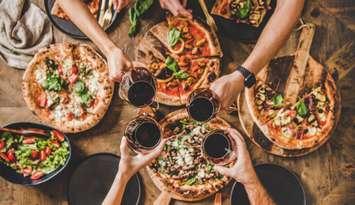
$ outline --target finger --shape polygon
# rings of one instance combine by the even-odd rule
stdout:
[[[230,135],[235,141],[237,147],[236,148],[237,155],[243,157],[241,156],[245,156],[249,153],[248,152],[244,139],[238,131],[232,128],[228,128],[227,130]]]
[[[184,5],[182,6],[186,8],[187,4],[187,0],[181,0],[181,4]]]
[[[184,8],[180,8],[178,11],[179,15],[184,17],[188,17],[186,18],[192,19],[192,15],[189,11]]]
[[[153,160],[154,159],[159,156],[162,151],[167,140],[166,139],[162,139],[159,145],[153,150],[148,155],[147,153],[144,157],[149,161]]]
[[[121,82],[122,78],[122,73],[118,73],[120,74],[111,74],[110,76],[110,80],[116,82]]]
[[[231,176],[231,172],[230,169],[223,166],[215,165],[214,168],[216,171],[225,176]]]
[[[127,137],[123,137],[120,144],[120,148],[121,156],[125,156],[129,155],[129,151],[128,142],[126,138]]]
[[[113,2],[113,7],[116,11],[120,0],[113,0],[112,4]]]
[[[118,12],[122,10],[125,6],[126,3],[125,0],[120,0],[118,1],[117,10],[116,8],[117,12]]]

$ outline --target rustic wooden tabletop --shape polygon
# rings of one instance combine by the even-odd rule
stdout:
[[[268,154],[247,140],[249,149],[255,164],[268,163],[278,164],[295,172],[301,179],[306,191],[308,204],[321,204],[325,205],[336,204],[355,204],[355,140],[354,136],[355,124],[355,72],[353,68],[345,77],[339,80],[338,86],[341,91],[342,101],[342,108],[340,120],[335,131],[329,141],[318,150],[304,157],[290,159],[282,158]],[[120,100],[116,92],[109,110],[103,120],[94,128],[86,132],[70,136],[74,149],[73,157],[69,167],[57,178],[45,184],[35,188],[11,184],[0,177],[0,205],[31,204],[67,204],[66,191],[69,178],[78,162],[86,156],[101,152],[107,152],[119,154],[119,143],[126,123],[131,119],[135,112],[134,108]],[[330,67],[350,69],[355,67],[355,2],[351,0],[308,0],[303,13],[303,19],[307,22],[313,22],[317,27],[316,33],[311,51],[311,55],[321,63]],[[12,122],[25,121],[38,122],[37,118],[28,110],[22,97],[21,89],[21,82],[23,71],[10,68],[0,61],[0,127]],[[253,47],[253,44],[245,44],[232,39],[221,34],[221,39],[224,51],[223,73],[228,73],[245,59]],[[134,49],[137,39],[131,39],[126,35],[129,26],[127,12],[122,13],[117,29],[110,33],[111,38],[133,58]],[[153,184],[146,172],[143,168],[140,173],[143,179],[145,193],[144,204],[152,204],[160,192]],[[161,18],[163,13],[157,6],[156,11],[151,13],[142,21],[142,34]],[[280,51],[279,55],[291,54],[294,50],[296,43],[294,34],[284,48]],[[72,39],[54,28],[55,42],[69,41],[74,42],[83,42]],[[242,131],[237,114],[222,116],[238,129]],[[223,190],[224,204],[229,204],[230,185]],[[207,199],[193,204],[212,204],[212,198]],[[42,8],[44,8],[44,0],[31,0]],[[188,203],[174,201],[173,204],[186,204]]]

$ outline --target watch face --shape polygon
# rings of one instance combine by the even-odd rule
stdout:
[[[248,75],[245,79],[245,87],[249,88],[253,86],[255,84],[256,80],[254,75],[252,74]]]

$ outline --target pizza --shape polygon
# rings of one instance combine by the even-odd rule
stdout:
[[[310,148],[324,142],[330,134],[335,124],[337,96],[336,84],[333,78],[327,71],[322,68],[314,70],[319,74],[309,72],[309,76],[305,80],[304,86],[297,96],[295,102],[292,101],[293,97],[288,99],[287,94],[291,92],[284,89],[291,89],[292,86],[284,85],[282,89],[280,83],[276,81],[270,82],[264,74],[266,67],[257,76],[258,80],[254,87],[245,91],[247,103],[253,119],[267,138],[268,138],[278,146],[289,150]],[[310,65],[314,60],[310,59]]]
[[[176,106],[185,104],[188,96],[194,89],[201,87],[206,87],[218,77],[220,73],[220,60],[221,52],[218,46],[218,39],[214,39],[207,28],[202,24],[197,21],[179,17],[168,17],[166,21],[160,23],[152,27],[144,36],[140,41],[136,53],[136,60],[144,64],[155,76],[157,80],[157,102]]]
[[[96,19],[99,10],[100,0],[82,0],[87,6],[91,14],[95,16]],[[51,12],[52,15],[62,19],[65,20],[69,21],[70,19],[67,15],[59,5],[57,1],[55,1],[53,6]]]
[[[174,199],[186,201],[196,201],[201,200],[215,193],[224,187],[231,179],[214,171],[213,166],[209,161],[205,159],[201,150],[201,145],[207,133],[213,130],[220,129],[224,130],[228,128],[229,124],[220,118],[215,118],[206,123],[200,123],[188,117],[188,113],[184,110],[178,110],[168,115],[161,121],[163,136],[168,139],[163,151],[158,158],[147,167],[148,172],[156,186],[162,191],[168,192]]]
[[[105,61],[94,49],[87,45],[83,44],[57,43],[42,49],[37,53],[29,64],[23,76],[23,93],[24,99],[28,107],[38,116],[40,120],[63,132],[74,133],[86,130],[96,125],[104,115],[108,108],[113,94],[114,84],[109,80],[108,68]]]
[[[214,5],[211,13],[222,17],[228,19],[235,21],[238,23],[244,23],[252,26],[257,27],[261,24],[266,14],[271,8],[271,0],[217,0]]]

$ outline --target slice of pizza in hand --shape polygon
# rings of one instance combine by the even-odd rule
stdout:
[[[216,56],[220,56],[221,53],[215,43],[219,39],[214,39],[211,35],[207,27],[203,25],[196,20],[190,20],[185,18],[177,17],[169,17],[166,21],[162,22],[155,26],[150,30],[154,36],[155,36],[168,48],[170,52],[176,55],[185,55],[191,58],[195,58]]]

